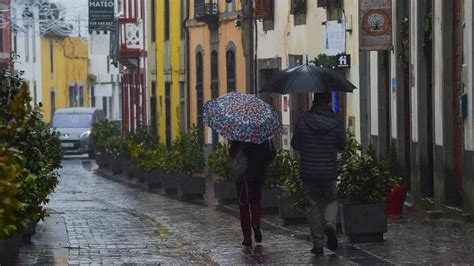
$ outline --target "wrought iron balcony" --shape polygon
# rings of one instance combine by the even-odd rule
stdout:
[[[210,26],[217,25],[219,17],[218,2],[217,0],[212,0],[208,2],[200,2],[196,1],[194,5],[194,18],[198,21],[207,23]]]

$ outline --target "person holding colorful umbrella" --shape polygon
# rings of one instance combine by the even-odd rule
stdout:
[[[262,234],[260,228],[260,222],[262,189],[265,181],[265,170],[275,157],[276,152],[273,146],[272,138],[282,134],[282,125],[280,116],[273,107],[254,95],[232,92],[208,102],[204,105],[204,112],[203,122],[230,141],[229,164],[230,177],[235,181],[239,200],[240,221],[244,239],[242,245],[248,247],[252,246],[252,229],[256,243],[262,242]]]

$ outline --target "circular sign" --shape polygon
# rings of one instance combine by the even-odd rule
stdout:
[[[377,36],[385,34],[388,30],[390,26],[390,17],[384,11],[380,10],[372,10],[368,12],[364,15],[363,21],[363,25],[364,29],[368,34],[373,36]]]

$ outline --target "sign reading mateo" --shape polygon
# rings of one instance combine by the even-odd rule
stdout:
[[[114,0],[89,0],[89,31],[99,31],[110,30],[113,28],[114,20]]]
[[[360,0],[360,15],[359,13],[360,20],[360,50],[389,50],[393,49],[392,34],[392,0]]]

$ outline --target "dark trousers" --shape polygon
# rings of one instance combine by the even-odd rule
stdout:
[[[251,239],[252,233],[252,225],[260,225],[261,209],[261,204],[262,190],[263,184],[252,182],[237,182],[236,185],[238,198],[239,202],[240,218],[241,226],[244,238],[245,239]]]

